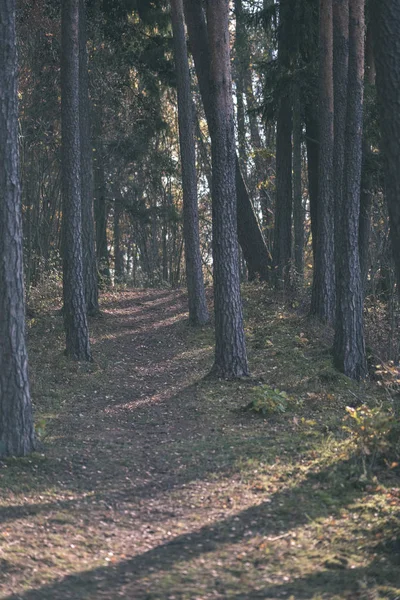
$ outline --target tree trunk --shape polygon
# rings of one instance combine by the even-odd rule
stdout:
[[[332,0],[320,0],[320,70],[319,125],[319,139],[320,143],[319,156],[319,192],[317,212],[317,237],[311,306],[311,313],[324,322],[333,323],[335,315],[335,288],[334,255],[333,166],[333,27]]]
[[[304,213],[302,193],[302,157],[301,153],[302,135],[302,121],[301,110],[300,87],[299,82],[295,82],[294,89],[293,118],[293,211],[294,233],[294,263],[297,281],[297,285],[302,285],[304,276]]]
[[[236,211],[234,114],[233,107],[229,44],[229,0],[212,0],[207,3],[207,21],[210,51],[210,84],[213,101],[211,138],[212,150],[213,250],[215,322],[216,339],[215,362],[212,371],[216,376],[230,379],[249,375],[248,371],[240,291],[239,270],[239,258],[236,229],[237,218]]]
[[[92,147],[91,122],[89,92],[88,63],[86,21],[86,9],[85,0],[79,0],[79,113],[81,160],[81,191],[82,213],[82,241],[83,263],[83,273],[86,305],[88,314],[94,315],[99,312],[98,297],[97,266],[93,206],[94,187],[93,178]]]
[[[389,214],[391,242],[396,272],[397,290],[400,297],[400,151],[400,7],[399,3],[391,0],[374,0],[372,22],[375,23],[374,40],[375,44],[376,78],[377,91],[380,108],[380,118],[382,137],[382,147],[384,155],[385,185],[385,193]]]
[[[287,86],[281,93],[278,106],[276,140],[276,194],[273,261],[275,285],[279,288],[285,287],[289,285],[292,244],[292,207],[293,203],[292,194],[292,100],[290,90]],[[280,4],[280,20],[278,34],[278,59],[283,69],[289,69],[290,65],[289,40],[291,7],[288,0],[282,0]]]
[[[337,245],[336,252],[336,284],[337,297],[334,350],[334,362],[336,367],[349,377],[356,379],[362,379],[367,373],[363,324],[363,293],[359,257],[358,237],[359,231],[361,172],[362,160],[363,87],[364,71],[364,8],[365,0],[335,0],[335,168],[335,174],[338,185],[336,198],[337,228],[335,239]],[[348,79],[344,74],[348,47]],[[345,110],[345,128],[341,125]],[[345,86],[347,78],[347,96]],[[349,43],[347,45],[347,30]]]
[[[188,62],[183,7],[182,0],[171,0],[173,34],[177,81],[179,134],[182,171],[183,201],[183,226],[185,249],[186,272],[189,307],[189,322],[194,325],[203,325],[209,320],[203,277],[200,246],[196,163],[193,103],[190,85],[190,75]]]
[[[245,114],[244,95],[244,79],[243,56],[244,46],[246,42],[245,30],[244,30],[242,0],[235,0],[234,5],[235,9],[236,25],[235,56],[235,75],[236,97],[238,147],[239,161],[242,172],[246,172],[247,164],[246,139]]]
[[[318,198],[319,194],[318,190],[319,184],[318,180],[319,164],[319,127],[318,120],[315,115],[315,111],[314,106],[308,105],[305,112],[306,134],[307,161],[308,181],[308,190],[310,214],[313,258],[314,265],[316,262],[316,251],[318,232]]]
[[[121,246],[121,232],[120,225],[122,209],[120,198],[119,199],[120,194],[118,189],[118,191],[115,198],[114,205],[113,236],[114,234],[114,282],[119,283],[123,282],[124,278],[124,261],[123,252]]]
[[[24,300],[21,203],[19,176],[18,132],[17,79],[17,59],[15,21],[15,0],[3,0],[0,4],[0,192],[0,457],[25,455],[35,450],[35,441],[28,375],[28,363],[25,339],[25,307]]]
[[[104,168],[104,146],[101,138],[102,134],[102,127],[100,123],[98,125],[98,136],[96,142],[96,149],[94,165],[95,196],[94,201],[94,207],[96,234],[97,261],[99,266],[99,272],[103,283],[109,284],[111,280],[110,269],[110,259],[108,250],[107,229],[107,223],[108,211],[106,195],[106,188]],[[97,115],[101,119],[101,115]]]
[[[271,259],[260,229],[247,189],[240,170],[239,161],[236,156],[235,174],[236,178],[237,210],[237,229],[238,237],[249,271],[250,276],[257,276],[266,281],[269,277],[269,268],[271,264]],[[185,17],[189,36],[190,47],[194,60],[209,131],[213,131],[213,108],[214,100],[210,88],[210,61],[207,32],[202,5],[198,0],[184,0]]]
[[[65,0],[62,4],[62,42],[61,87],[62,149],[63,230],[63,276],[64,324],[66,335],[66,354],[76,360],[91,360],[84,289],[82,251],[81,200],[80,171],[81,167],[79,113],[79,0]]]

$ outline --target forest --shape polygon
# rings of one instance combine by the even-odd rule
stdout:
[[[400,6],[394,0],[0,0],[0,600],[253,600],[380,600],[400,597]]]

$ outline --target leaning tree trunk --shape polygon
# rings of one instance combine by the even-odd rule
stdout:
[[[238,158],[236,157],[235,167],[237,206],[237,234],[249,272],[249,278],[258,276],[263,280],[268,281],[271,263],[271,258],[266,245],[244,181],[241,172]],[[210,87],[210,61],[207,32],[202,5],[198,0],[184,0],[185,17],[189,36],[190,48],[194,59],[199,86],[207,121],[209,132],[214,129],[213,116],[213,108],[214,100]]]
[[[211,138],[212,152],[212,195],[214,292],[216,345],[213,372],[216,376],[224,378],[234,378],[248,375],[248,370],[240,291],[239,268],[239,259],[236,226],[235,150],[234,117],[230,66],[229,35],[229,0],[213,0],[207,3],[207,20],[210,54],[210,81],[213,103]]]
[[[0,457],[25,455],[35,449],[35,441],[28,375],[28,367],[25,337],[25,307],[24,302],[21,200],[19,178],[18,133],[17,78],[17,59],[15,21],[15,0],[3,0],[0,4]]]
[[[79,0],[79,104],[80,143],[81,151],[81,191],[82,213],[82,235],[83,271],[86,305],[88,314],[94,315],[99,312],[98,295],[97,268],[93,206],[94,189],[93,176],[92,145],[90,104],[89,95],[87,38],[86,29],[87,25],[85,0]]]
[[[183,201],[183,228],[185,247],[186,272],[189,307],[189,322],[194,325],[204,325],[209,319],[204,285],[200,247],[196,166],[195,143],[195,134],[193,106],[193,102],[190,85],[190,75],[188,62],[183,7],[182,0],[171,0],[173,34],[177,81],[179,134],[182,171]]]
[[[361,169],[362,163],[363,85],[364,75],[364,10],[365,0],[336,0],[337,16],[335,20],[335,73],[336,101],[335,128],[336,138],[335,155],[340,156],[336,173],[339,186],[343,180],[343,191],[336,196],[337,225],[339,229],[336,234],[336,291],[337,299],[334,348],[334,362],[336,367],[349,377],[360,380],[367,374],[363,322],[363,291],[359,258],[358,236],[359,232]],[[347,44],[345,40],[348,26],[348,63],[347,98],[343,86],[346,82],[345,74],[341,71],[346,63]],[[343,115],[345,108],[345,131],[339,122]],[[347,21],[347,2],[349,8]],[[344,160],[340,160],[343,153]]]
[[[61,72],[62,178],[63,210],[63,276],[64,324],[66,335],[66,354],[76,360],[91,360],[84,289],[82,251],[82,225],[80,171],[81,167],[79,109],[79,0],[63,0],[62,5],[62,49]]]
[[[391,0],[373,0],[373,17],[372,21],[375,25],[374,40],[375,44],[376,78],[377,91],[380,108],[380,117],[382,137],[382,146],[384,154],[385,184],[385,192],[389,215],[391,242],[396,272],[397,290],[400,297],[400,151],[400,12],[400,4]]]

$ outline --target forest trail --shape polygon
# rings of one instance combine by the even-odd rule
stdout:
[[[91,322],[94,364],[73,364],[60,356],[63,341],[60,317],[53,315],[31,324],[30,340],[34,399],[44,416],[37,426],[43,429],[45,451],[30,458],[0,462],[0,598],[7,600],[138,600],[279,599],[363,599],[374,588],[378,599],[383,588],[397,594],[400,541],[383,542],[388,532],[398,526],[400,499],[394,491],[388,500],[388,490],[398,490],[398,478],[391,471],[383,488],[354,484],[347,451],[320,420],[325,409],[315,407],[322,384],[310,393],[300,378],[285,385],[310,397],[310,405],[290,415],[275,416],[267,421],[240,410],[247,402],[255,381],[230,383],[204,380],[212,361],[212,328],[192,332],[187,324],[186,299],[181,292],[166,290],[145,290],[106,294],[102,303],[103,318]],[[260,382],[266,376],[275,385],[282,382],[288,369],[280,346],[271,327],[274,319],[284,322],[276,304],[267,303],[261,307],[270,315],[263,342],[252,335],[251,320],[247,330],[253,373]],[[278,335],[291,345],[300,320],[293,316],[294,322],[282,325]],[[322,350],[303,337],[299,345],[310,344],[303,360],[310,362]],[[346,401],[342,387],[338,393]]]

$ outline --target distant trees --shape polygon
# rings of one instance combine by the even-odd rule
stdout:
[[[97,274],[102,285],[114,284],[188,286],[191,321],[206,321],[203,276],[210,280],[215,267],[215,289],[224,278],[223,267],[235,253],[231,222],[236,194],[236,224],[241,278],[271,282],[296,301],[296,293],[310,291],[310,313],[335,330],[334,362],[345,374],[359,379],[366,373],[363,324],[363,295],[373,307],[378,294],[391,315],[392,338],[395,332],[395,280],[400,288],[399,248],[398,167],[398,9],[386,0],[368,2],[368,48],[364,49],[363,0],[267,0],[257,3],[246,0],[231,2],[229,33],[233,51],[236,133],[232,143],[231,107],[223,103],[217,108],[217,74],[212,60],[211,33],[215,44],[224,20],[211,28],[221,4],[194,0],[131,1],[122,3],[68,0],[61,5],[78,10],[78,20],[65,36],[65,19],[61,48],[59,10],[53,2],[20,0],[17,16],[20,51],[20,119],[25,272],[28,290],[59,265],[59,255],[63,246],[65,322],[70,356],[90,358],[86,314],[98,311]],[[240,306],[237,302],[228,345],[242,347]],[[225,279],[222,297],[237,297],[237,281]],[[375,50],[381,131],[374,85],[372,46]],[[367,55],[366,95],[363,99],[362,60]],[[232,247],[218,223],[222,208]],[[235,190],[232,186],[230,143],[234,148]],[[188,32],[189,62],[182,18],[182,3]],[[228,161],[223,182],[219,175],[220,162]],[[227,145],[224,150],[217,139],[223,129]],[[73,39],[73,60],[66,59]],[[222,74],[221,54],[215,58]],[[243,359],[238,372],[248,370]],[[175,65],[170,49],[175,42]],[[228,188],[231,204],[224,204]],[[232,343],[235,326],[239,339]],[[392,270],[391,247],[396,270]],[[59,75],[62,58],[62,87]]]
[[[19,172],[17,87],[17,56],[15,23],[16,9],[15,0],[3,0],[0,4],[0,457],[25,455],[35,449],[35,440],[29,384],[27,354],[25,342],[25,311],[22,254],[22,233],[21,204]]]

